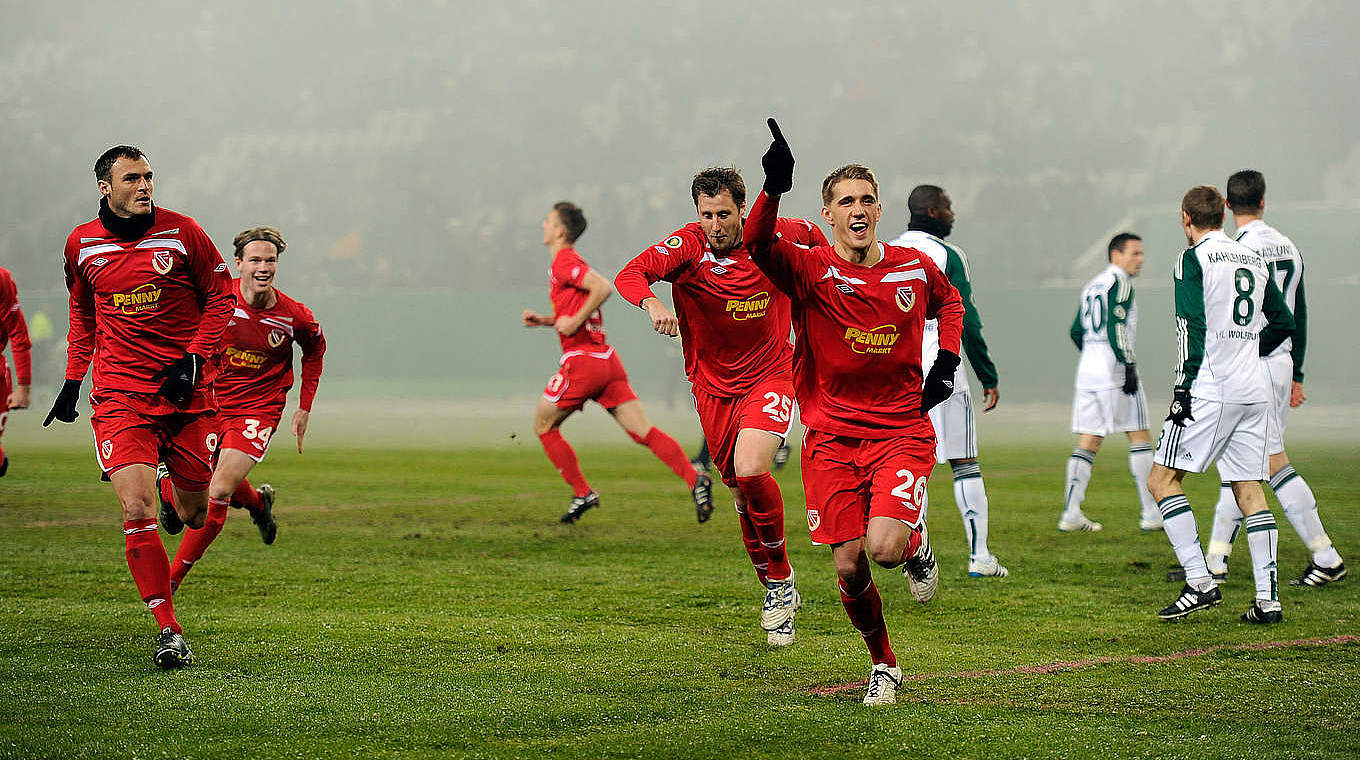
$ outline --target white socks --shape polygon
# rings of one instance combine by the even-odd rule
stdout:
[[[1079,447],[1075,447],[1067,463],[1067,481],[1063,514],[1061,518],[1062,522],[1074,522],[1082,516],[1081,506],[1090,481],[1095,452]]]
[[[1277,610],[1282,609],[1278,600],[1278,581],[1276,556],[1278,536],[1277,524],[1272,513],[1267,510],[1246,517],[1244,521],[1249,549],[1251,554],[1258,606],[1265,610]]]
[[[1155,522],[1159,516],[1159,510],[1147,487],[1148,477],[1153,464],[1153,450],[1150,444],[1144,443],[1131,443],[1128,458],[1130,472],[1135,482],[1141,506],[1141,520],[1148,523]]]
[[[1284,509],[1286,517],[1312,554],[1312,561],[1320,566],[1331,568],[1341,563],[1342,559],[1333,546],[1321,522],[1313,492],[1302,477],[1297,475],[1292,465],[1285,465],[1270,478],[1270,485]]]
[[[1196,522],[1187,499],[1182,493],[1165,498],[1157,504],[1162,516],[1165,533],[1185,573],[1187,584],[1199,591],[1205,591],[1211,586],[1212,582],[1198,538]]]
[[[966,540],[968,541],[970,562],[984,560],[991,556],[987,545],[988,529],[988,502],[979,464],[974,462],[951,465],[955,501],[962,517]]]

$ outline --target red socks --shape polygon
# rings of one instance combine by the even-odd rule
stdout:
[[[258,491],[249,483],[248,479],[243,479],[230,497],[230,506],[238,508],[245,508],[254,516],[264,507],[260,500]],[[212,520],[211,503],[210,501],[210,510],[208,519]]]
[[[564,479],[573,490],[573,496],[580,497],[587,495],[591,490],[580,468],[577,457],[572,447],[565,440],[558,429],[553,429],[540,435],[540,440],[549,459]]]
[[[172,591],[177,590],[186,575],[192,567],[203,555],[208,547],[220,533],[224,525],[228,508],[228,500],[209,498],[208,511],[204,526],[199,529],[188,528],[178,547],[170,574],[170,584]]]
[[[838,582],[842,602],[852,624],[861,634],[869,650],[873,664],[885,664],[891,667],[896,667],[896,660],[890,644],[882,611],[881,598],[871,578],[865,588],[853,596],[848,593],[843,582]]]
[[[156,619],[158,628],[168,627],[178,634],[183,632],[174,615],[170,584],[169,561],[157,529],[157,521],[153,518],[124,521],[126,557],[132,576],[142,598]]]
[[[763,547],[754,525],[748,512],[739,511],[738,516],[744,544],[760,583],[768,588],[769,572],[769,565],[765,548]]]
[[[640,438],[632,436],[638,443],[647,447],[659,459],[671,469],[679,477],[686,481],[688,487],[694,489],[698,474],[681,447],[674,439],[659,428],[653,426],[644,437]]]
[[[901,560],[898,565],[902,564],[912,557],[920,547],[922,539],[922,534],[920,530],[913,530],[908,540]]]
[[[754,476],[737,477],[737,486],[746,499],[748,515],[764,552],[768,566],[768,576],[780,580],[786,579],[793,573],[786,554],[782,496],[777,482],[769,472]]]
[[[158,485],[160,498],[162,502],[173,507],[174,503],[174,491],[171,478],[168,477],[159,479]]]

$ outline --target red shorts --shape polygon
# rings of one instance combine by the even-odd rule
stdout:
[[[764,380],[742,396],[713,396],[697,388],[693,390],[696,408],[712,461],[727,486],[736,487],[734,460],[735,447],[739,431],[743,429],[754,429],[768,432],[783,439],[787,436],[791,423],[793,389],[791,379],[782,376]]]
[[[92,409],[91,422],[94,432],[97,461],[106,476],[128,465],[142,464],[155,469],[160,461],[165,463],[176,486],[187,491],[202,491],[207,489],[212,473],[211,453],[218,443],[216,411],[181,412],[160,397],[150,394],[100,389],[90,394]]]
[[[248,411],[234,410],[230,412],[218,412],[218,428],[220,435],[218,443],[218,449],[235,449],[245,454],[258,464],[264,459],[273,436],[277,431],[281,416],[281,411],[268,410],[260,411]]]
[[[922,526],[926,500],[928,476],[935,464],[935,441],[933,436],[904,436],[879,440],[837,436],[809,429],[805,434],[802,453],[802,470],[810,533],[813,541],[819,544],[837,544],[863,537],[870,517],[896,518],[916,529]]]
[[[550,378],[544,391],[544,397],[555,404],[558,409],[566,411],[579,411],[586,402],[592,400],[609,410],[638,398],[629,384],[626,372],[619,357],[612,347],[599,353],[571,352],[564,355],[558,372]]]

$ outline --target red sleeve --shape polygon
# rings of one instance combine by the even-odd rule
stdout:
[[[221,348],[224,334],[233,311],[232,279],[220,254],[208,236],[195,221],[186,225],[186,240],[190,273],[202,301],[202,314],[196,334],[187,347],[186,352],[206,357],[214,357]]]
[[[30,354],[31,344],[24,317],[19,304],[16,285],[7,273],[0,282],[0,307],[3,311],[0,315],[0,322],[11,347],[15,368],[15,385],[26,386],[31,385],[31,365]]]
[[[675,232],[660,243],[651,246],[636,256],[621,269],[614,281],[616,292],[627,301],[638,307],[647,298],[656,297],[650,286],[661,279],[672,283],[695,259],[701,246],[687,230],[682,229]]]
[[[796,241],[810,248],[815,247],[824,247],[830,245],[820,227],[808,220],[800,219],[788,219],[802,229]]]
[[[552,266],[553,275],[558,281],[579,289],[585,289],[582,283],[583,279],[589,268],[584,259],[573,250],[560,252],[554,259]]]
[[[67,366],[65,376],[69,380],[82,380],[89,369],[93,353],[93,341],[95,325],[94,300],[89,285],[79,274],[77,270],[78,238],[73,234],[66,243],[64,260],[65,276],[69,297]]]
[[[302,351],[301,368],[301,384],[299,406],[302,410],[310,412],[323,369],[323,361],[326,348],[326,342],[321,327],[310,310],[299,303],[299,318],[296,325],[296,335],[295,339]]]
[[[753,260],[772,282],[789,296],[797,297],[798,274],[796,264],[805,249],[775,236],[779,197],[770,198],[763,190],[755,200],[744,226],[743,241]]]
[[[921,255],[921,260],[927,271],[930,299],[926,315],[928,319],[938,319],[938,343],[940,348],[951,352],[957,355],[961,354],[961,338],[963,330],[963,318],[965,311],[960,294],[944,273],[929,256]]]

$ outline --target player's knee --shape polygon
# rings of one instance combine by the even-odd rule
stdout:
[[[121,503],[124,520],[138,520],[156,517],[159,511],[159,507],[153,495],[140,494],[123,498]]]
[[[769,473],[771,468],[771,461],[762,461],[757,457],[752,458],[738,458],[734,460],[734,470],[737,478],[744,478],[757,477]]]
[[[200,529],[204,527],[207,522],[207,518],[206,511],[184,516],[183,521],[186,526],[192,529]]]

